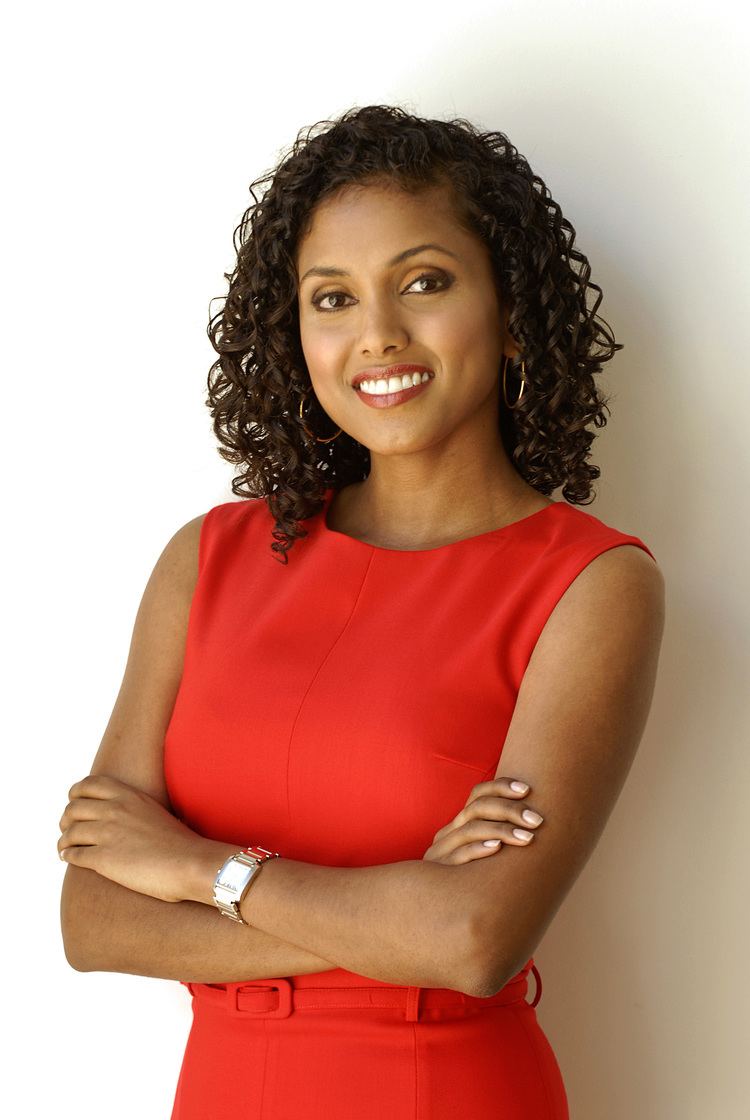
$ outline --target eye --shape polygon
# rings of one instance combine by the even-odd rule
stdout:
[[[338,297],[343,297],[345,293],[339,292],[332,292],[317,296],[311,301],[320,311],[327,312],[339,310],[339,307],[322,307],[322,300],[335,299]]]
[[[320,312],[329,313],[344,309],[340,306],[332,307],[326,307],[322,306],[323,301],[340,297],[346,298],[346,294],[338,291],[324,293],[313,298],[311,302]],[[437,290],[448,287],[451,281],[443,277],[425,273],[415,278],[411,283],[406,290],[408,292],[414,285],[425,281],[435,283],[441,286]],[[432,288],[414,294],[432,294],[436,289]]]
[[[440,284],[442,281],[440,277],[428,274],[422,274],[415,279],[408,287],[412,287],[416,284],[424,281],[433,282]],[[434,291],[436,289],[429,289],[423,294],[429,294],[430,291]]]

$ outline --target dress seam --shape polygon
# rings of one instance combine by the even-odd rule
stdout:
[[[415,1120],[420,1120],[419,1091],[419,1068],[418,1053],[417,1026],[415,1022],[412,1026],[413,1048],[414,1072],[414,1114]]]
[[[359,590],[356,595],[350,611],[339,632],[325,655],[320,662],[309,682],[299,703],[298,708],[293,720],[288,739],[285,787],[287,826],[291,828],[290,779],[291,757],[292,743],[299,718],[309,694],[319,675],[348,628],[359,602],[371,567],[375,557],[374,551],[368,559]]]
[[[267,1022],[262,1019],[264,1047],[263,1070],[261,1087],[259,1111],[261,1120],[263,1120],[265,1111],[266,1088],[268,1067],[268,1059],[269,1043]]]

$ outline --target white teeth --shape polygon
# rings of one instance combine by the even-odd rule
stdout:
[[[406,374],[400,377],[394,376],[387,379],[383,378],[362,381],[357,388],[361,391],[373,395],[381,395],[398,392],[431,379],[427,372],[420,375],[416,370],[413,374]]]

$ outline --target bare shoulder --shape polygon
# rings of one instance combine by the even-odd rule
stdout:
[[[613,545],[602,552],[586,566],[581,575],[591,571],[605,574],[609,572],[609,578],[614,578],[614,573],[637,578],[638,572],[646,582],[650,581],[655,585],[663,584],[663,574],[658,564],[651,555],[638,545],[627,543]]]
[[[124,674],[110,718],[92,765],[90,774],[106,774],[143,790],[169,806],[163,770],[163,742],[181,680],[190,609],[198,574],[199,544],[205,513],[184,524],[170,537],[157,559],[145,587],[135,618]]]
[[[165,583],[171,587],[175,594],[185,593],[191,597],[198,574],[198,563],[201,532],[206,512],[187,522],[176,531],[166,544],[153,571],[164,577]]]
[[[578,617],[583,625],[588,617],[595,625],[604,611],[615,628],[622,624],[627,630],[636,627],[649,629],[660,636],[664,624],[665,604],[665,580],[659,564],[643,549],[634,544],[620,544],[607,549],[587,564],[562,595],[551,615],[546,628],[550,632],[569,625]]]

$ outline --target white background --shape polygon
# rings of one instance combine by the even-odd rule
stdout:
[[[739,1120],[747,1083],[748,925],[748,470],[748,18],[743,4],[729,2],[470,0],[446,8],[432,3],[291,5],[131,3],[17,4],[6,13],[0,70],[5,111],[2,234],[5,663],[3,845],[5,1076],[6,1116],[162,1120],[168,1117],[190,1020],[188,992],[174,982],[115,974],[76,973],[65,963],[59,927],[58,821],[72,783],[87,774],[119,687],[138,601],[156,557],[179,525],[230,496],[231,469],[216,453],[204,399],[207,370],[215,355],[206,336],[210,300],[225,293],[223,274],[235,264],[231,233],[250,200],[246,185],[274,164],[301,128],[358,104],[394,103],[427,117],[461,116],[506,133],[545,181],[573,226],[606,298],[600,310],[625,348],[606,369],[613,417],[593,445],[602,476],[591,513],[650,544],[666,577],[668,618],[653,712],[632,772],[599,846],[535,954],[545,985],[538,1016],[559,1058],[575,1120]]]

